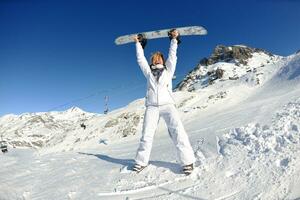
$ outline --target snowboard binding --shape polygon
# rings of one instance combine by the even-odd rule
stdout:
[[[169,39],[172,40],[173,38],[171,33],[177,29],[171,29],[168,33]],[[181,42],[180,38],[180,34],[178,32],[178,36],[176,37],[177,43],[178,44],[182,43]]]
[[[142,34],[138,34],[138,39],[143,49],[144,49],[147,43],[147,38]]]

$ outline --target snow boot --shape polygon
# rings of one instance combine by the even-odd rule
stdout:
[[[146,166],[142,166],[138,164],[136,164],[134,165],[132,170],[138,173],[142,171]]]
[[[182,170],[185,175],[190,175],[192,172],[194,168],[193,165],[193,163],[188,165],[183,166]]]

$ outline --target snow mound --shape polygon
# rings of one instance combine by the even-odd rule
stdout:
[[[299,146],[300,142],[300,134],[299,130],[300,124],[300,99],[287,104],[273,116],[272,120],[269,125],[262,125],[259,123],[250,123],[244,126],[232,129],[220,138],[217,142],[218,152],[221,159],[218,165],[224,172],[225,177],[233,179],[240,189],[243,188],[243,193],[238,193],[235,199],[294,199],[299,196],[299,192],[297,178],[299,174],[299,166],[300,160],[299,156],[300,150]]]
[[[300,134],[299,130],[300,126],[300,99],[295,102],[286,104],[284,108],[275,115],[270,126],[266,125],[262,125],[258,123],[250,123],[247,125],[242,127],[231,129],[229,133],[225,134],[223,139],[219,141],[219,154],[226,156],[234,156],[237,151],[242,151],[248,156],[253,159],[264,158],[269,158],[273,155],[274,156],[280,154],[284,155],[285,152],[293,152],[292,150],[297,148],[300,143]],[[286,166],[290,160],[289,158],[285,158],[278,163],[282,166]]]

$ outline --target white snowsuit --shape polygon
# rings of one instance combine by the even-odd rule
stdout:
[[[152,73],[149,65],[144,55],[143,48],[139,42],[136,43],[136,49],[137,61],[141,69],[147,80],[147,91],[145,103],[146,107],[144,118],[142,136],[140,140],[140,144],[137,151],[135,162],[140,165],[145,166],[148,164],[154,135],[159,122],[159,118],[162,117],[166,123],[170,135],[176,147],[179,160],[182,165],[187,165],[195,162],[195,158],[194,153],[182,123],[178,112],[174,105],[175,103],[172,94],[172,78],[175,71],[177,59],[176,53],[177,49],[177,40],[172,38],[168,58],[166,62],[166,69],[162,73],[158,81],[156,79]]]

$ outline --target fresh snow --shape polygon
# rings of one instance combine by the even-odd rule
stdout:
[[[178,109],[192,144],[197,160],[194,172],[188,177],[180,173],[181,167],[176,160],[176,153],[164,123],[160,122],[155,137],[149,166],[137,175],[130,170],[132,166],[141,133],[144,109],[144,99],[139,99],[122,108],[105,115],[88,113],[77,108],[72,108],[66,111],[42,113],[28,113],[21,115],[6,115],[0,118],[0,133],[9,143],[9,152],[0,156],[0,199],[152,199],[212,199],[216,200],[267,199],[283,199],[292,200],[300,198],[300,89],[300,54],[294,54],[288,57],[272,56],[261,53],[255,53],[246,66],[238,67],[231,63],[217,63],[207,68],[220,67],[225,70],[224,76],[210,85],[204,85],[202,79],[192,83],[195,89],[193,92],[178,91],[174,93]],[[239,80],[227,80],[234,75],[238,75]],[[81,122],[86,125],[86,129],[80,127]]]

